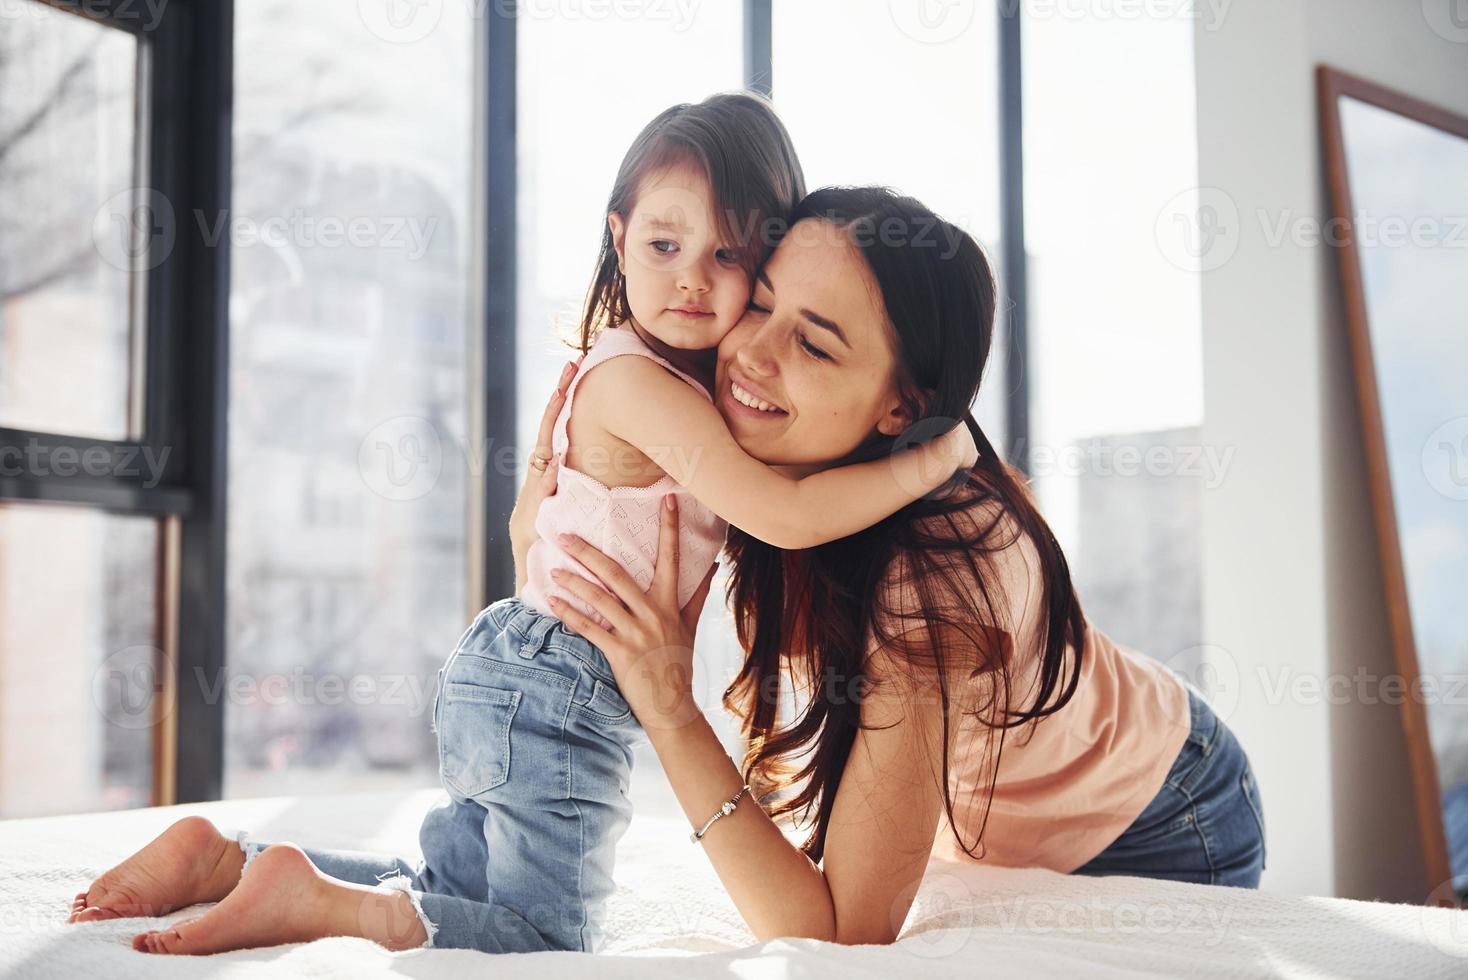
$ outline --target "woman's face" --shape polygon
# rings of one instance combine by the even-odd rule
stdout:
[[[910,421],[898,395],[893,336],[874,276],[841,227],[818,219],[806,219],[790,229],[757,278],[746,312],[719,344],[716,380],[716,404],[741,448],[763,462],[815,471],[840,461],[878,433],[898,436]]]

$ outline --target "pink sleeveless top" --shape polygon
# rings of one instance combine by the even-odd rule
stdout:
[[[1187,690],[1180,678],[1162,662],[1119,645],[1093,626],[1087,630],[1078,684],[1071,700],[1058,712],[1006,731],[991,805],[976,859],[960,849],[946,814],[941,815],[932,855],[948,860],[1014,867],[1042,867],[1068,874],[1094,858],[1126,830],[1159,791],[1191,728]],[[1033,705],[1041,654],[1038,633],[1043,617],[1039,553],[1006,511],[998,529],[1005,547],[992,557],[999,582],[988,583],[1001,623],[989,624],[1009,636],[1014,657],[1011,693],[1014,710]],[[994,750],[979,722],[966,715],[960,723],[948,781],[962,843],[972,848],[982,825]],[[893,568],[886,581],[901,609],[916,609],[915,595],[901,568]],[[996,513],[997,502],[980,504],[972,516],[986,526]],[[1069,647],[1062,682],[1073,672],[1074,650]],[[980,699],[989,697],[990,687],[975,690]]]
[[[564,553],[555,538],[559,533],[575,533],[618,562],[645,591],[651,586],[660,529],[659,507],[664,494],[676,493],[678,505],[680,563],[678,591],[680,605],[687,603],[724,544],[727,524],[667,475],[647,487],[609,487],[564,463],[569,444],[567,429],[579,384],[595,366],[616,356],[633,355],[651,359],[712,400],[701,384],[652,351],[630,327],[603,330],[582,361],[554,427],[552,450],[560,461],[557,491],[543,502],[534,521],[539,538],[528,551],[523,601],[544,615],[555,616],[547,599],[553,594],[608,627],[609,623],[579,598],[556,585],[549,572],[554,568],[562,568],[604,586],[594,574]]]

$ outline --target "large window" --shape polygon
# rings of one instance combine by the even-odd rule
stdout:
[[[381,5],[238,0],[235,6],[234,212],[225,217],[232,247],[228,558],[228,618],[225,791],[230,797],[433,782],[435,749],[427,718],[436,671],[467,624],[468,368],[471,360],[469,203],[472,164],[474,35],[467,4],[446,3],[433,19],[414,23],[368,17]]]
[[[145,806],[153,802],[153,735],[161,702],[155,695],[169,666],[158,645],[156,625],[158,522],[143,518],[115,517],[87,509],[25,504],[0,505],[0,818]]]
[[[1030,464],[1041,505],[1071,562],[1079,594],[1092,622],[1116,640],[1183,668],[1195,668],[1201,635],[1201,495],[1221,479],[1228,453],[1201,443],[1202,387],[1200,304],[1196,268],[1187,237],[1196,213],[1197,178],[1191,23],[1178,9],[1169,17],[1108,17],[1101,9],[1083,17],[1027,7],[1023,22],[1025,213],[1030,288],[1031,428]]]
[[[147,116],[149,50],[137,33],[28,0],[8,5],[0,27],[0,488],[0,779],[0,818],[143,806],[155,801],[155,752],[169,723],[166,691],[173,664],[164,651],[159,620],[163,518],[110,512],[95,503],[119,487],[158,486],[167,459],[140,450],[145,411],[146,273],[159,216],[145,186],[138,124]]]
[[[135,187],[138,42],[134,35],[29,1],[5,16],[0,36],[0,240],[0,427],[119,439],[135,435],[140,424],[131,402],[135,339],[141,336],[133,278],[135,250],[152,232],[151,201]]]
[[[812,185],[880,183],[913,195],[976,236],[1001,283],[996,341],[975,412],[994,444],[1027,460],[1043,507],[1070,558],[1088,615],[1116,639],[1184,667],[1200,633],[1198,508],[1229,462],[1227,447],[1203,447],[1197,270],[1186,227],[1198,218],[1189,19],[1009,5],[1023,23],[1025,269],[1007,269],[1001,202],[1019,209],[1018,174],[1000,170],[1020,131],[1001,126],[1001,66],[1016,50],[995,5],[776,0],[771,4],[524,4],[442,3],[235,1],[233,24],[207,4],[152,6],[11,1],[0,37],[0,816],[171,801],[175,754],[182,798],[328,791],[433,782],[432,680],[477,607],[476,573],[492,570],[504,536],[475,515],[508,509],[505,440],[518,467],[568,347],[593,269],[614,171],[636,131],[665,106],[767,79]],[[741,659],[723,603],[709,603],[694,683],[710,709]],[[63,746],[42,783],[23,785],[36,729]],[[642,764],[634,790],[645,803],[677,808],[653,765]],[[1009,330],[1026,330],[1028,365],[1010,364]],[[1029,296],[1017,318],[1008,285],[1025,274]],[[1026,403],[1030,414],[1006,432],[1005,408]],[[513,414],[497,400],[514,376]]]

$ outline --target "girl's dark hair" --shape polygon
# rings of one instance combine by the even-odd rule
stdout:
[[[990,266],[976,241],[914,200],[877,187],[818,189],[801,202],[789,220],[820,219],[842,229],[863,256],[877,282],[893,336],[899,389],[916,422],[907,435],[948,431],[956,418],[969,427],[982,455],[941,494],[919,500],[862,532],[808,550],[782,551],[731,527],[727,547],[734,565],[727,592],[746,657],[741,672],[724,692],[723,705],[741,718],[746,743],[743,774],[773,816],[799,811],[802,823],[816,807],[815,827],[802,846],[811,860],[820,861],[838,787],[861,721],[863,691],[894,676],[887,664],[900,664],[920,698],[935,690],[943,712],[942,771],[944,807],[961,848],[975,856],[959,831],[949,787],[951,678],[973,680],[960,695],[978,700],[971,712],[985,734],[988,789],[974,847],[982,842],[1006,731],[1057,711],[1071,699],[1079,679],[1086,623],[1061,549],[1019,474],[1000,458],[970,413],[993,342],[997,288]],[[1038,651],[1009,649],[1009,638],[992,628],[1008,621],[996,556],[1021,535],[1027,536],[1038,552],[1043,580]],[[809,698],[787,725],[779,718],[782,658],[789,656],[792,679],[803,674]],[[1038,654],[1037,692],[1030,706],[1011,711],[1011,668],[1033,663]],[[893,451],[897,440],[876,435],[842,463],[875,458]],[[1074,649],[1073,669],[1064,681],[1067,644]],[[882,669],[867,657],[880,650]]]
[[[717,93],[696,104],[680,103],[661,112],[637,136],[621,162],[606,208],[606,214],[618,213],[628,220],[636,206],[636,196],[644,178],[679,164],[694,166],[705,175],[714,194],[721,235],[752,278],[784,230],[784,219],[805,194],[804,177],[788,133],[767,99],[752,92]],[[604,326],[625,321],[630,315],[625,286],[610,230],[603,219],[602,239],[595,272],[584,306],[577,341],[584,352]]]

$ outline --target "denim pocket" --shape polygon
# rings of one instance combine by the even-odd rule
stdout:
[[[631,707],[614,685],[607,683],[599,678],[593,678],[592,693],[586,704],[575,704],[576,709],[598,721],[610,724],[621,724],[630,720],[632,713]]]
[[[521,692],[462,682],[449,682],[441,686],[439,712],[439,746],[441,775],[445,785],[466,798],[471,798],[500,786],[508,780],[511,766],[510,729],[522,697]]]

